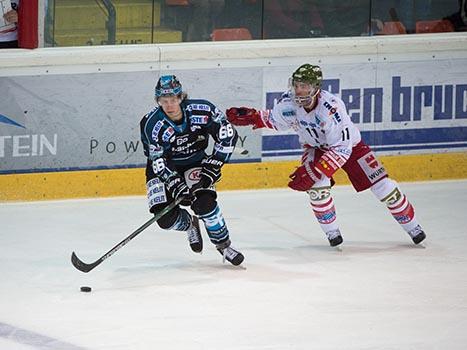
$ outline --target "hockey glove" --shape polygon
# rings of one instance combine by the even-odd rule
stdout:
[[[214,158],[211,156],[204,158],[201,164],[202,165],[202,169],[200,173],[200,181],[193,185],[191,192],[194,193],[199,190],[206,189],[212,186],[218,181],[220,180],[221,176],[221,167],[223,166],[223,162]]]
[[[194,200],[194,197],[190,191],[190,190],[186,183],[178,174],[169,178],[166,183],[166,187],[172,197],[176,200],[180,198],[183,198],[180,205],[185,206],[190,206]]]
[[[314,168],[313,164],[306,162],[295,170],[296,171],[289,176],[291,180],[287,185],[292,189],[298,191],[308,191],[315,183],[321,179],[322,175],[318,170]]]
[[[226,110],[227,119],[233,124],[239,126],[243,126],[252,125],[254,129],[265,127],[264,123],[259,112],[252,108],[242,107],[236,108],[238,107],[233,107]]]

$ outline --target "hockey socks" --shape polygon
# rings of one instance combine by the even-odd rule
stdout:
[[[310,204],[315,216],[323,231],[325,232],[331,246],[336,246],[342,243],[343,239],[340,232],[336,218],[336,212],[333,200],[330,194],[330,187],[324,187],[320,188],[313,188],[308,191],[310,198]]]
[[[211,241],[211,242],[217,246],[223,243],[228,241],[229,237],[229,232],[227,228],[221,210],[217,204],[213,211],[203,215],[198,215],[203,221],[205,225],[206,230]]]
[[[396,182],[390,179],[386,178],[372,186],[371,190],[380,201],[386,204],[387,207],[393,217],[410,236],[415,244],[417,244],[424,240],[427,237],[416,219],[414,208],[405,195],[399,189]]]

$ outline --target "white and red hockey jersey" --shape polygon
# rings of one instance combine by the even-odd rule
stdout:
[[[287,92],[279,99],[271,110],[261,112],[262,118],[267,127],[279,130],[285,130],[292,129],[298,134],[300,143],[305,147],[313,147],[318,148],[333,154],[340,167],[348,160],[352,152],[352,148],[361,141],[361,134],[357,127],[353,124],[342,100],[336,96],[326,91],[321,90],[318,96],[317,106],[312,111],[308,112],[302,107],[296,104]]]

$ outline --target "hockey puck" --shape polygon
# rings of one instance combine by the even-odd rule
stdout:
[[[92,288],[91,290],[91,287],[87,286],[82,286],[80,289],[81,292],[91,292]]]

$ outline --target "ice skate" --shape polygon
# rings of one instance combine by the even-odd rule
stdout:
[[[202,252],[203,247],[203,243],[199,225],[199,220],[197,216],[192,216],[192,222],[189,229],[186,231],[187,233],[189,244],[192,251],[198,253]]]
[[[343,238],[342,237],[339,229],[335,230],[334,230],[326,232],[326,235],[329,241],[331,247],[334,247],[339,245],[343,242]]]
[[[422,229],[420,225],[417,225],[415,228],[408,232],[408,233],[411,237],[414,243],[417,244],[421,243],[426,237],[426,235],[424,231]]]
[[[232,264],[232,265],[237,266],[241,264],[243,262],[244,258],[243,254],[238,251],[231,246],[230,244],[230,240],[223,244],[217,245],[216,244],[216,248],[218,251],[223,257],[224,263],[226,259],[228,261]]]

